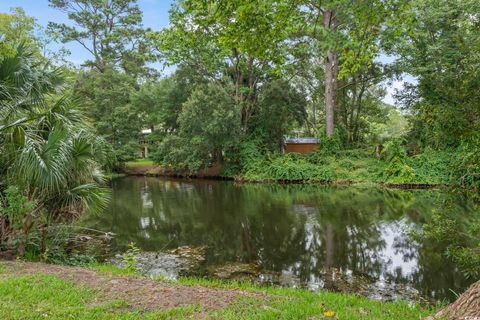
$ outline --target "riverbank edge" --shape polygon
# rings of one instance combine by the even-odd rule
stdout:
[[[442,189],[451,187],[455,187],[453,185],[443,184],[409,183],[393,183],[370,181],[357,181],[345,179],[333,180],[283,180],[269,179],[253,180],[240,176],[223,176],[216,174],[203,173],[198,175],[196,174],[189,174],[178,172],[174,170],[166,170],[157,165],[145,166],[146,165],[136,166],[132,164],[127,164],[124,172],[115,175],[116,177],[129,176],[159,177],[170,178],[195,179],[221,180],[234,181],[238,183],[267,184],[284,184],[323,185],[346,186],[367,186],[380,187],[392,189],[403,189],[407,190],[424,189]]]
[[[0,305],[0,315],[15,311],[22,315],[22,319],[34,319],[40,313],[52,315],[59,313],[65,315],[64,306],[46,296],[44,291],[49,289],[49,282],[54,281],[57,292],[61,286],[68,292],[63,293],[59,290],[58,295],[65,299],[74,301],[76,297],[71,297],[80,290],[89,290],[89,294],[95,297],[93,306],[86,300],[82,306],[71,306],[77,308],[83,308],[85,312],[90,312],[89,308],[100,307],[98,300],[110,307],[101,310],[103,316],[114,315],[112,319],[117,319],[117,315],[128,309],[128,319],[144,319],[146,314],[153,314],[155,319],[182,319],[200,316],[204,318],[227,319],[290,318],[329,319],[393,319],[403,319],[422,318],[437,311],[439,307],[424,306],[418,303],[409,303],[404,301],[384,302],[373,300],[353,294],[337,293],[325,291],[315,292],[299,289],[256,286],[248,283],[232,282],[191,278],[182,278],[178,280],[169,280],[162,278],[148,278],[109,264],[92,264],[85,267],[75,267],[18,261],[14,262],[0,261],[0,294],[8,303]],[[77,279],[87,277],[101,277],[106,285],[122,286],[122,281],[129,297],[140,293],[129,290],[136,287],[140,284],[149,288],[155,292],[160,292],[167,286],[195,294],[219,290],[229,297],[237,297],[220,309],[202,306],[205,296],[200,295],[197,302],[196,297],[187,297],[192,304],[181,303],[173,305],[162,303],[168,308],[149,308],[149,305],[140,304],[127,300],[116,304],[102,296],[102,292],[113,289],[100,286],[91,288],[83,282],[79,283]],[[149,297],[154,305],[158,306],[159,302],[154,303],[154,299],[168,299],[169,295]],[[20,295],[23,286],[29,289],[28,295]],[[49,312],[41,310],[51,302]],[[9,299],[12,294],[17,296],[13,299]]]

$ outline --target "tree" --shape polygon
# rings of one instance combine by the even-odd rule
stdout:
[[[297,42],[308,50],[311,46],[304,46],[305,37],[316,42],[315,49],[321,51],[324,57],[324,77],[325,129],[328,137],[333,134],[336,120],[335,113],[336,105],[339,101],[338,80],[344,78],[349,74],[354,74],[363,69],[368,68],[384,46],[390,45],[394,36],[398,36],[398,31],[405,17],[405,13],[408,2],[403,0],[354,1],[348,0],[319,2],[307,0],[300,3],[298,11],[306,24],[301,25],[297,34]]]
[[[105,72],[109,64],[122,67],[126,71],[137,74],[141,72],[145,62],[151,60],[149,45],[144,36],[146,32],[142,27],[142,13],[135,0],[49,0],[51,6],[68,14],[69,19],[73,22],[74,26],[61,23],[49,22],[48,29],[57,35],[63,43],[74,41],[78,43],[92,55],[93,60],[85,62],[87,66],[91,66],[100,72]]]
[[[165,164],[177,168],[183,169],[187,168],[194,172],[203,165],[207,166],[216,161],[222,162],[224,152],[236,144],[240,133],[240,125],[238,108],[234,99],[224,88],[211,83],[197,87],[189,98],[182,106],[182,110],[178,118],[179,128],[178,133],[170,136],[161,142],[156,159]]]
[[[436,313],[432,316],[426,318],[426,320],[441,319],[474,319],[480,317],[480,281],[477,281],[466,291],[461,295],[458,298],[455,302],[442,309]]]
[[[0,56],[8,56],[15,55],[17,47],[20,45],[27,47],[32,51],[36,59],[41,60],[45,63],[48,59],[50,63],[64,62],[63,59],[67,52],[64,48],[60,48],[57,52],[48,51],[47,44],[53,40],[45,31],[43,27],[38,24],[34,18],[26,15],[24,9],[20,7],[11,9],[10,13],[0,13],[0,40],[2,43],[0,51]]]
[[[181,63],[193,69],[198,69],[208,78],[226,86],[233,86],[235,99],[240,106],[242,134],[247,133],[250,120],[257,108],[258,95],[261,87],[271,74],[281,74],[282,67],[287,61],[286,40],[290,29],[289,18],[294,7],[293,1],[251,0],[208,1],[190,0],[182,0],[172,7],[170,15],[170,26],[154,36],[163,59],[172,64]]]
[[[264,143],[267,148],[273,151],[281,152],[283,148],[285,135],[303,124],[306,118],[306,102],[305,95],[284,80],[278,79],[269,82],[265,84],[259,96],[259,103],[258,112],[252,117],[252,135]]]
[[[73,89],[73,93],[76,99],[83,102],[82,109],[87,116],[93,120],[96,132],[106,140],[112,147],[119,161],[127,161],[137,158],[140,148],[140,135],[145,123],[141,113],[136,110],[132,104],[132,98],[140,88],[135,78],[124,72],[115,69],[111,67],[107,67],[102,74],[94,70],[80,72]]]
[[[180,65],[172,75],[154,82],[149,82],[142,84],[139,91],[134,93],[132,97],[132,107],[140,115],[144,128],[151,128],[155,135],[159,135],[163,136],[169,133],[175,133],[179,128],[178,117],[182,110],[182,105],[189,97],[196,86],[206,82],[201,77],[195,74],[196,72],[189,67]]]
[[[387,66],[377,62],[373,62],[370,66],[362,68],[356,72],[347,74],[340,82],[337,90],[338,96],[337,117],[337,123],[340,127],[340,132],[344,143],[348,145],[357,145],[365,140],[370,132],[371,134],[372,125],[384,123],[388,122],[390,114],[395,117],[396,113],[388,111],[381,99],[385,96],[385,91],[381,86],[382,81],[394,72]]]
[[[411,138],[417,140],[421,147],[426,144],[442,147],[456,147],[464,140],[472,140],[478,131],[480,120],[478,111],[480,107],[480,94],[478,90],[480,83],[477,70],[480,66],[480,52],[477,44],[480,40],[480,35],[478,31],[478,22],[476,16],[480,9],[480,3],[476,1],[441,1],[417,0],[412,3],[412,14],[414,18],[414,22],[405,39],[395,46],[401,57],[402,66],[404,71],[416,77],[417,82],[408,86],[397,96],[402,104],[413,116]]]
[[[23,222],[20,227],[24,237],[18,248],[18,254],[23,255],[29,233],[35,225],[48,224],[54,221],[64,221],[76,218],[87,210],[100,210],[106,206],[108,191],[102,187],[103,175],[100,166],[106,157],[103,141],[91,134],[84,118],[79,112],[75,101],[68,96],[59,96],[63,81],[60,70],[41,65],[29,47],[18,46],[13,56],[0,57],[0,178],[9,186],[16,187],[7,192],[12,200],[16,193],[30,203],[21,210],[21,217],[15,217]],[[2,229],[6,226],[15,227],[7,221],[12,218],[7,211],[7,216],[1,215]],[[4,184],[0,192],[4,193]]]
[[[16,8],[11,10],[11,14],[4,13],[0,13],[0,40],[2,43],[0,54],[2,56],[14,55],[16,47],[22,43],[25,46],[30,46],[34,51],[39,51],[39,39],[32,35],[33,31],[37,26],[34,18],[26,16],[24,10],[21,8]]]

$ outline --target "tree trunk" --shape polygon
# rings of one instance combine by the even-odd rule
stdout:
[[[334,120],[335,98],[335,93],[337,81],[338,73],[338,53],[333,49],[328,51],[324,62],[325,66],[325,103],[326,125],[326,133],[327,137],[333,136],[334,128]],[[337,21],[335,12],[331,10],[326,10],[324,14],[324,27],[327,29],[334,30],[337,26]]]
[[[466,291],[453,303],[441,310],[435,314],[424,319],[427,320],[437,319],[439,318],[451,320],[469,320],[467,319],[473,320],[480,319],[480,281],[477,281]]]

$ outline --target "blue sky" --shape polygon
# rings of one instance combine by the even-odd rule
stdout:
[[[0,0],[0,12],[9,12],[11,8],[18,7],[22,7],[28,15],[36,18],[38,23],[45,28],[49,21],[53,21],[63,23],[69,23],[68,17],[63,12],[49,7],[48,0]],[[144,26],[152,28],[154,30],[159,30],[168,25],[168,12],[174,0],[138,0],[138,3],[143,13]],[[70,50],[71,54],[67,59],[77,65],[86,60],[91,58],[88,52],[78,44],[72,43],[63,44],[51,43],[49,48],[53,51],[63,46]]]

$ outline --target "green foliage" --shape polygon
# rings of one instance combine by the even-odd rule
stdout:
[[[393,140],[386,144],[381,160],[377,159],[373,148],[346,149],[338,148],[338,140],[333,135],[332,140],[322,139],[324,143],[316,151],[304,155],[294,154],[281,155],[268,153],[268,151],[260,149],[258,141],[248,141],[241,144],[239,151],[239,168],[227,175],[254,181],[273,180],[331,181],[374,182],[379,183],[406,184],[455,184],[457,180],[452,180],[451,172],[455,172],[456,160],[464,154],[451,151],[439,151],[428,149],[423,153],[409,157],[399,140]]]
[[[34,234],[40,226],[61,221],[72,221],[86,211],[98,212],[105,208],[108,197],[108,190],[102,187],[104,179],[99,161],[107,156],[102,147],[103,141],[91,133],[88,123],[78,108],[77,101],[65,93],[63,86],[65,82],[61,70],[52,68],[38,59],[29,48],[21,45],[16,50],[14,55],[0,58],[0,154],[0,178],[7,186],[4,214],[9,220],[2,219],[2,233],[9,232],[11,228],[19,228],[19,215],[23,215],[21,233],[9,234],[16,240],[20,240],[18,247],[19,254],[24,255],[30,233]],[[16,185],[19,189],[8,188]],[[9,221],[10,217],[16,220]]]
[[[412,168],[399,158],[395,158],[390,161],[384,170],[385,181],[389,183],[411,183],[415,182],[415,172]]]
[[[5,199],[4,203],[0,203],[0,218],[5,220],[9,222],[13,229],[17,231],[22,227],[23,221],[26,216],[35,206],[27,197],[22,194],[18,187],[14,186],[9,186],[5,191]]]
[[[450,172],[452,160],[457,156],[455,152],[449,151],[442,151],[434,150],[430,148],[426,148],[422,153],[408,158],[407,162],[414,171],[415,173],[415,183],[438,184],[447,184],[451,183]]]
[[[415,176],[415,172],[407,163],[407,155],[405,150],[401,144],[401,140],[395,139],[388,142],[385,147],[382,151],[382,156],[387,164],[383,172],[383,176],[385,181],[389,183],[410,183],[414,182]]]
[[[128,246],[128,250],[122,255],[123,262],[125,266],[125,269],[129,272],[137,272],[138,270],[138,263],[137,259],[141,251],[140,250],[134,243],[130,243]]]
[[[452,164],[452,175],[455,183],[464,187],[476,189],[477,191],[480,190],[480,146],[478,142],[473,142],[469,143],[462,143],[455,152],[455,156],[454,160]]]
[[[21,45],[26,47],[31,50],[34,56],[39,60],[46,61],[44,55],[48,56],[52,61],[50,62],[59,62],[63,60],[63,57],[66,52],[62,47],[55,52],[52,52],[45,46],[53,40],[51,36],[47,34],[42,26],[37,23],[34,17],[27,16],[23,8],[19,7],[14,8],[11,8],[9,13],[0,13],[0,57],[11,57],[15,55],[17,47]]]
[[[202,166],[208,167],[213,162],[222,160],[224,151],[235,145],[239,135],[240,128],[239,111],[233,98],[221,87],[211,84],[199,86],[182,106],[182,110],[178,117],[179,129],[177,134],[166,137],[160,144],[154,158],[157,162],[176,168],[196,171]]]
[[[182,108],[182,104],[186,102],[194,89],[196,84],[200,84],[202,82],[195,77],[195,71],[190,68],[184,66],[180,66],[171,76],[161,79],[157,82],[148,82],[140,87],[139,91],[133,93],[132,98],[132,107],[142,119],[142,124],[144,128],[154,128],[154,134],[158,133],[161,137],[155,137],[154,142],[165,135],[178,129],[178,117]]]
[[[467,140],[478,131],[479,119],[473,115],[479,111],[480,96],[478,91],[479,81],[477,69],[480,65],[479,46],[480,36],[474,16],[480,9],[480,3],[475,0],[457,1],[439,0],[417,0],[412,2],[411,14],[414,19],[405,31],[405,39],[396,43],[396,51],[400,54],[402,66],[404,70],[418,79],[416,84],[407,86],[399,96],[404,105],[412,114],[411,121],[412,127],[411,138],[422,146],[428,145],[438,147],[457,147],[462,141]]]
[[[132,97],[136,94],[138,87],[135,78],[130,75],[107,66],[102,74],[95,71],[83,72],[79,74],[73,90],[75,98],[82,102],[82,109],[94,122],[96,131],[111,145],[116,159],[121,162],[137,159],[140,151],[140,135],[143,123],[140,111],[136,109],[132,102]]]
[[[315,165],[306,161],[303,157],[293,153],[291,153],[284,156],[276,157],[272,160],[264,170],[265,174],[269,177],[275,180],[298,181],[328,181],[333,180],[334,174],[325,167]]]
[[[134,74],[145,72],[143,67],[146,62],[152,59],[149,43],[145,38],[146,31],[142,28],[142,13],[135,0],[97,1],[71,0],[49,0],[50,6],[67,14],[71,24],[52,22],[48,22],[48,30],[55,35],[62,43],[77,42],[93,56],[93,60],[87,61],[86,65],[94,67],[97,71],[104,72],[108,66],[115,65],[120,66],[127,72]]]
[[[319,138],[320,140],[320,146],[318,150],[316,151],[324,155],[332,155],[339,151],[341,149],[342,145],[340,137],[338,133],[338,131],[336,131],[329,137],[327,137],[323,130]]]
[[[399,159],[403,161],[407,158],[407,154],[401,143],[401,140],[397,139],[394,139],[385,144],[384,148],[382,151],[381,155],[382,157],[387,163],[391,162],[396,159]]]
[[[31,237],[27,253],[31,252],[31,257],[35,260],[39,259],[47,263],[58,264],[77,266],[84,266],[96,261],[98,254],[98,247],[90,241],[90,243],[86,245],[86,248],[75,248],[75,243],[80,241],[80,237],[71,226],[64,224],[60,224],[58,225],[46,226],[39,232]]]
[[[284,142],[285,135],[303,124],[306,118],[306,101],[303,93],[299,91],[286,81],[282,80],[274,80],[265,84],[259,96],[259,101],[258,112],[253,115],[251,126],[253,135],[263,139],[257,139],[258,143],[266,147],[273,152],[278,152],[282,150]]]

